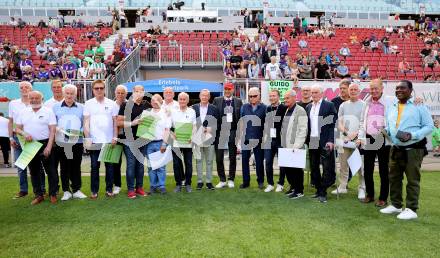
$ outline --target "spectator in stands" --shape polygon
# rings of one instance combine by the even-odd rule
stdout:
[[[315,79],[331,79],[331,73],[330,68],[327,64],[325,58],[321,58],[319,63],[315,65]]]
[[[46,60],[49,62],[56,62],[58,60],[58,56],[55,55],[53,50],[51,49],[49,49],[49,51],[47,55]]]
[[[370,48],[372,52],[376,52],[374,51],[378,50],[379,43],[378,42],[375,38],[374,38],[370,40]]]
[[[298,45],[301,50],[308,48],[308,44],[304,37],[301,37],[299,41],[298,40]]]
[[[407,38],[407,34],[406,36],[405,31],[404,26],[403,28],[402,26],[398,28],[398,34],[400,39],[402,39]]]
[[[36,69],[36,74],[35,76],[38,81],[48,81],[50,78],[49,73],[46,69],[45,65],[41,64],[37,70]]]
[[[77,66],[73,63],[72,62],[70,58],[66,58],[66,61],[62,66],[63,79],[65,80],[69,80],[77,78]]]
[[[358,41],[358,37],[354,31],[349,38],[350,43],[353,45],[360,43]]]
[[[8,77],[9,80],[20,80],[18,79],[22,78],[22,74],[21,70],[17,67],[16,66],[14,62],[10,62],[6,71],[6,73]]]
[[[235,74],[235,73],[230,61],[227,61],[225,67],[223,71],[224,71],[224,76],[229,79],[230,79],[234,78]]]
[[[345,62],[343,59],[340,63],[340,65],[338,65],[335,71],[335,76],[341,78],[345,78],[350,77],[349,70],[347,66],[346,67]]]
[[[368,80],[370,77],[369,65],[366,61],[363,66],[361,66],[359,73],[359,77],[363,80]]]
[[[106,67],[104,63],[102,63],[102,59],[98,56],[95,56],[94,60],[96,61],[91,65],[90,70],[91,76],[92,74],[92,79],[97,80],[97,79],[101,79],[101,80],[105,78],[107,73]]]
[[[384,36],[381,41],[383,49],[383,53],[385,54],[389,54],[390,52],[390,48],[389,50],[390,44],[390,40],[388,36]]]
[[[306,58],[304,58],[301,62],[301,63],[298,68],[300,73],[299,76],[299,78],[304,79],[313,79],[313,70],[312,66],[308,62]]]
[[[240,38],[238,34],[234,32],[232,36],[232,42],[231,42],[234,49],[235,50],[236,50],[242,46],[242,43]]]
[[[243,57],[241,55],[239,50],[236,50],[234,54],[230,57],[230,61],[233,69],[236,70],[239,68],[240,64],[243,60]]]
[[[0,55],[0,69],[3,70],[7,68],[8,63],[6,59],[5,59],[3,55]]]
[[[10,17],[9,25],[15,28],[16,27],[18,26],[18,22],[16,21],[14,17]]]
[[[18,23],[18,27],[22,29],[23,28],[26,26],[26,22],[25,22],[20,18],[18,18],[17,25]]]
[[[422,58],[426,58],[425,57],[430,55],[432,51],[431,47],[429,45],[425,45],[425,48],[421,50],[420,55]]]
[[[427,67],[431,68],[431,70],[432,70],[439,65],[439,64],[434,54],[434,52],[431,52],[429,55],[424,58],[424,65],[427,69]]]
[[[25,53],[21,53],[20,58],[20,62],[19,60],[18,66],[23,72],[24,68],[24,67],[29,66],[32,68],[33,67],[33,63],[32,62],[27,56]]]
[[[251,58],[250,62],[248,66],[248,74],[247,72],[248,78],[253,79],[258,79],[260,70],[260,67],[256,60],[256,58]]]
[[[271,56],[270,58],[271,62],[266,65],[265,70],[265,79],[274,80],[278,80],[282,78],[282,74],[278,63],[276,61],[276,56]]]
[[[361,43],[362,46],[361,49],[364,50],[365,53],[369,47],[370,49],[370,39],[367,37],[365,37],[363,41]]]
[[[84,56],[87,57],[93,58],[94,54],[94,52],[92,44],[88,44],[86,49],[84,51]]]
[[[331,52],[325,56],[326,60],[326,63],[331,67],[329,68],[334,69],[338,67],[340,63],[340,59],[339,58],[333,50],[332,52]]]
[[[54,43],[52,36],[49,34],[47,34],[44,39],[44,41],[43,39],[45,45],[50,45]]]
[[[283,70],[283,75],[284,79],[289,80],[297,81],[299,76],[300,72],[298,68],[298,64],[295,62],[291,60],[289,60],[288,64]]]
[[[58,66],[56,62],[57,61],[51,61],[49,64],[49,77],[51,80],[58,79],[62,79],[62,72]]]
[[[8,79],[8,77],[4,69],[0,69],[0,81],[4,81]]]
[[[293,20],[293,25],[295,32],[296,30],[297,35],[300,35],[301,33],[301,20],[299,16],[300,15],[296,15],[296,16]]]
[[[307,19],[303,17],[302,20],[302,30],[306,35],[307,31],[308,23]]]
[[[37,27],[41,29],[43,28],[47,28],[47,26],[43,19],[41,19],[38,23]]]
[[[288,40],[283,36],[282,35],[279,43],[279,47],[280,55],[286,55],[288,54],[288,50],[290,46],[290,44]]]
[[[350,50],[347,45],[347,43],[344,43],[341,49],[340,48],[339,53],[343,58],[344,56],[344,60],[349,56],[351,56],[351,54]]]
[[[285,34],[286,30],[284,24],[280,24],[280,25],[277,30],[277,31],[279,35],[279,36],[283,36]]]
[[[270,56],[276,56],[277,54],[277,44],[275,38],[274,39],[273,35],[269,34],[268,37],[267,43],[267,47]]]
[[[105,51],[105,50],[98,41],[97,43],[96,41],[96,48],[94,50],[94,55],[95,59],[97,57],[101,58],[101,61],[104,61]]]
[[[24,67],[22,71],[22,76],[21,80],[24,81],[26,81],[33,82],[34,78],[33,68],[30,66],[28,65]]]
[[[6,58],[7,54],[7,52],[4,47],[3,44],[0,43],[0,56],[4,58]]]
[[[87,80],[85,79],[90,79],[91,77],[89,66],[89,63],[86,61],[82,61],[82,66],[78,69],[77,76],[78,79],[82,79]]]
[[[389,26],[386,26],[385,30],[387,35],[390,36],[391,36],[391,35],[393,32],[393,27],[391,25],[387,25]]]
[[[235,78],[247,78],[247,70],[244,62],[242,61],[240,64],[239,68],[235,71]]]
[[[391,41],[390,45],[389,50],[391,54],[395,54],[396,55],[400,53],[399,48],[396,43],[395,41]]]
[[[414,72],[412,68],[406,58],[404,57],[402,61],[400,62],[399,63],[398,68],[400,73],[406,74],[408,73],[412,73]]]
[[[36,47],[36,55],[42,59],[46,59],[47,54],[48,52],[48,48],[46,44],[44,44],[44,41],[40,41],[38,45]]]

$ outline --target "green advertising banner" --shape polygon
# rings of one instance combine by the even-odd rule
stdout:
[[[275,89],[279,91],[280,95],[280,101],[283,102],[284,100],[284,95],[287,91],[292,89],[294,85],[294,82],[292,81],[275,80],[273,81],[262,81],[262,86],[266,86],[268,90],[268,92]]]

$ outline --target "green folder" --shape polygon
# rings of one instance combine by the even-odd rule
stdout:
[[[23,142],[22,148],[22,152],[18,158],[15,162],[15,165],[20,168],[24,170],[29,164],[38,152],[43,145],[39,142],[37,141],[34,141],[30,142]],[[20,143],[21,145],[21,140]]]
[[[192,137],[193,125],[192,123],[183,123],[177,122],[175,125],[175,133],[177,142],[186,144],[190,141]]]
[[[98,160],[98,161],[102,162],[111,163],[119,163],[122,153],[122,149],[123,149],[122,145],[115,145],[107,144],[107,143],[102,146]]]
[[[148,139],[154,139],[155,137],[155,128],[158,121],[155,117],[151,116],[146,116],[142,118],[138,126],[137,133],[136,131],[136,136],[141,138]]]

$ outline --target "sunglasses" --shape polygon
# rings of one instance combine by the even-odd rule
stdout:
[[[104,90],[104,87],[95,87],[92,89],[97,90]]]
[[[257,98],[259,96],[257,95],[249,95],[249,98]]]

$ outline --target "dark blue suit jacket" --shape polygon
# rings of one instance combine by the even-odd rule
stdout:
[[[334,103],[324,100],[322,100],[320,107],[319,114],[320,118],[318,120],[319,143],[319,147],[324,148],[327,142],[334,143],[334,136],[335,124],[337,120],[337,112]],[[313,102],[307,105],[306,110],[308,117],[308,133],[306,141],[307,144],[310,144],[310,137],[311,129],[310,114]],[[322,123],[325,121],[330,121],[330,123]]]

